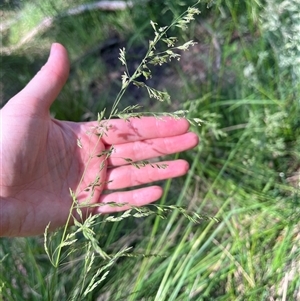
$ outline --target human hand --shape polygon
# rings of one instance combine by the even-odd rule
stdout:
[[[48,62],[23,90],[11,99],[1,110],[0,162],[1,166],[0,185],[0,236],[25,236],[41,234],[49,222],[51,231],[64,225],[67,221],[73,201],[70,195],[70,189],[75,192],[78,202],[82,204],[88,199],[90,204],[113,202],[129,204],[122,207],[101,206],[83,209],[83,213],[106,213],[127,209],[129,205],[140,206],[153,202],[161,197],[162,189],[157,186],[144,187],[122,192],[116,190],[183,175],[188,171],[188,164],[183,159],[159,163],[168,165],[166,169],[153,168],[148,165],[139,169],[127,163],[123,158],[129,158],[138,161],[183,151],[197,145],[198,139],[196,135],[188,132],[188,122],[184,119],[164,118],[160,120],[151,117],[133,118],[128,121],[118,120],[110,120],[99,125],[98,122],[83,122],[79,123],[55,120],[50,116],[49,108],[67,80],[69,69],[69,63],[66,49],[61,44],[53,44]],[[113,151],[109,157],[96,156],[113,146]],[[92,132],[100,131],[101,125],[107,128],[106,133],[101,137]],[[98,179],[92,195],[86,188]],[[82,149],[77,144],[79,138],[82,144]],[[103,190],[110,190],[109,194],[103,194]]]

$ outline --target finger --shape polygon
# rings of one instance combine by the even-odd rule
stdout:
[[[159,199],[162,195],[162,188],[157,186],[149,187],[122,192],[116,192],[100,196],[100,206],[95,208],[95,213],[107,213],[118,212],[130,209],[132,205],[136,207],[146,205],[155,201]],[[105,203],[115,203],[110,205],[105,205]]]
[[[69,62],[67,52],[65,48],[61,45],[57,43],[54,43],[51,48],[50,55],[47,62],[42,68],[20,93],[18,93],[11,101],[20,103],[28,108],[31,108],[34,112],[41,113],[47,113],[52,103],[58,95],[65,83],[68,77],[69,71]]]
[[[126,143],[136,141],[164,137],[169,137],[183,134],[187,132],[189,127],[189,124],[187,120],[182,118],[181,119],[177,119],[169,117],[164,117],[160,119],[153,117],[143,117],[139,118],[131,118],[127,121],[119,119],[114,119],[100,124],[103,126],[98,130],[106,132],[103,136],[103,142],[109,145],[113,145],[122,143]],[[91,124],[95,126],[99,125],[93,121]]]
[[[198,144],[198,136],[194,133],[190,132],[182,135],[172,137],[151,139],[142,141],[139,141],[117,145],[115,145],[112,153],[108,160],[108,166],[118,166],[123,165],[129,163],[124,159],[128,158],[135,162],[140,160],[144,160],[157,157],[184,151],[190,149],[194,147]]]
[[[174,161],[167,161],[163,162],[155,163],[138,168],[134,166],[124,166],[115,168],[108,170],[107,175],[107,182],[105,189],[111,190],[118,189],[126,188],[149,183],[156,181],[163,180],[176,177],[181,176],[187,173],[189,166],[187,162],[183,160],[178,160]]]

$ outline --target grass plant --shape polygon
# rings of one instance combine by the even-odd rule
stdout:
[[[136,3],[127,11],[111,12],[91,11],[75,16],[66,17],[34,39],[30,47],[26,44],[11,54],[2,54],[3,103],[32,76],[38,67],[35,63],[43,60],[54,35],[70,49],[72,65],[70,79],[51,111],[58,118],[78,121],[92,119],[106,107],[112,107],[112,115],[138,114],[142,111],[154,112],[188,110],[188,119],[201,119],[201,126],[192,127],[199,135],[201,142],[196,149],[180,155],[190,162],[191,170],[185,178],[167,181],[164,185],[164,195],[157,205],[101,218],[89,219],[73,228],[46,236],[46,255],[44,237],[10,239],[0,238],[0,300],[245,300],[297,300],[300,296],[300,231],[299,227],[300,213],[300,75],[297,67],[300,57],[298,32],[300,7],[297,1],[214,1],[200,3],[201,13],[194,24],[185,31],[165,28],[194,1],[165,1],[153,5]],[[168,38],[175,33],[179,41],[193,40],[198,43],[176,61],[177,50],[156,45],[160,57],[151,56],[154,64],[163,63],[158,74],[152,68],[152,76],[159,76],[158,88],[152,86],[154,79],[140,82],[140,74],[147,78],[151,60],[132,77],[130,56],[142,47],[144,54],[151,54],[152,30],[155,37],[165,38],[164,33],[168,30]],[[42,12],[38,21],[27,9],[28,1],[23,1],[17,10],[5,8],[9,17],[26,15],[27,23],[34,27],[44,17],[59,14],[73,5],[82,4],[77,1],[71,2],[49,1],[45,4],[35,3],[34,9]],[[130,100],[135,90],[129,88],[123,97],[124,107],[119,106],[119,97],[114,105],[110,100],[116,87],[121,89],[133,82],[139,87],[148,85],[136,106],[146,105],[146,109],[132,110],[134,105]],[[24,26],[21,16],[4,35],[6,47],[18,42],[19,25],[24,32],[32,30],[31,26]],[[109,63],[100,59],[106,47],[117,47],[116,62],[121,48],[120,64]],[[149,100],[149,94],[155,98],[166,98],[164,87],[171,87],[171,103],[167,105]],[[25,71],[22,76],[9,70],[19,65]],[[194,219],[203,216],[216,217],[218,221],[211,219]],[[175,56],[174,63],[164,64],[171,56]],[[105,92],[101,85],[102,80],[109,84]],[[111,118],[108,111],[100,118]],[[119,81],[125,67],[123,83]],[[132,62],[144,62],[142,57]],[[118,81],[112,74],[117,71]],[[116,36],[116,42],[111,39],[112,34]]]

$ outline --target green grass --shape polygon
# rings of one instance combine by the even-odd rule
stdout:
[[[276,9],[281,1],[237,1],[214,1],[208,10],[203,2],[197,21],[181,38],[197,40],[198,44],[183,56],[180,61],[163,68],[154,69],[152,84],[157,87],[170,89],[172,105],[158,104],[148,99],[146,94],[136,88],[129,89],[123,100],[123,105],[138,103],[145,106],[145,110],[170,111],[185,108],[190,110],[190,117],[198,117],[206,121],[201,127],[193,128],[200,136],[200,144],[196,149],[179,155],[190,162],[191,169],[187,177],[164,182],[165,193],[159,204],[184,206],[191,212],[217,217],[219,222],[208,219],[195,224],[174,209],[165,219],[155,215],[145,218],[126,218],[119,222],[102,222],[95,229],[100,247],[109,254],[115,254],[127,247],[133,247],[110,262],[97,255],[85,280],[90,280],[102,266],[103,270],[97,277],[98,281],[109,270],[105,278],[94,291],[82,300],[296,300],[300,295],[300,230],[299,226],[300,214],[299,171],[300,162],[300,76],[295,64],[300,60],[300,54],[294,42],[299,40],[299,33],[293,29],[300,24],[297,0],[290,1],[282,14]],[[52,109],[52,114],[58,118],[78,121],[93,119],[105,106],[109,109],[120,85],[120,65],[117,59],[119,48],[126,46],[130,55],[129,63],[133,65],[138,62],[153,34],[149,23],[150,19],[162,25],[169,25],[173,14],[179,15],[184,9],[183,3],[191,5],[192,1],[162,1],[157,4],[136,4],[132,9],[121,12],[107,12],[95,11],[76,16],[62,18],[53,27],[12,53],[1,58],[3,86],[2,101],[4,102],[21,88],[46,59],[50,43],[55,40],[64,44],[70,52],[72,67],[69,81]],[[56,269],[50,264],[44,249],[43,237],[12,239],[0,238],[0,278],[1,300],[59,300],[80,299],[78,289],[84,279],[85,254],[89,254],[83,235],[78,235],[77,249]],[[30,31],[47,14],[53,15],[66,8],[63,1],[46,1],[45,8],[37,4],[33,7],[42,13],[32,16],[28,6],[29,1],[25,1],[19,10],[6,10],[8,18],[13,14],[27,16],[14,24],[4,37],[7,47],[18,42],[20,25],[23,32]],[[271,27],[274,16],[278,16],[276,28]],[[53,246],[59,243],[59,235],[53,238]],[[62,259],[71,250],[66,248],[63,252]],[[80,1],[69,1],[71,7]],[[288,33],[291,37],[289,44],[286,40]]]

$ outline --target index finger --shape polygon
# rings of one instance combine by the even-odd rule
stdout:
[[[103,142],[108,145],[120,144],[148,139],[158,138],[169,137],[175,136],[183,134],[187,132],[189,128],[189,124],[187,120],[183,118],[179,118],[165,117],[161,118],[149,117],[142,117],[140,118],[131,118],[127,120],[117,119],[113,119],[106,122],[102,122],[98,128],[101,132],[101,127],[106,128],[102,130],[106,133],[102,137]]]

